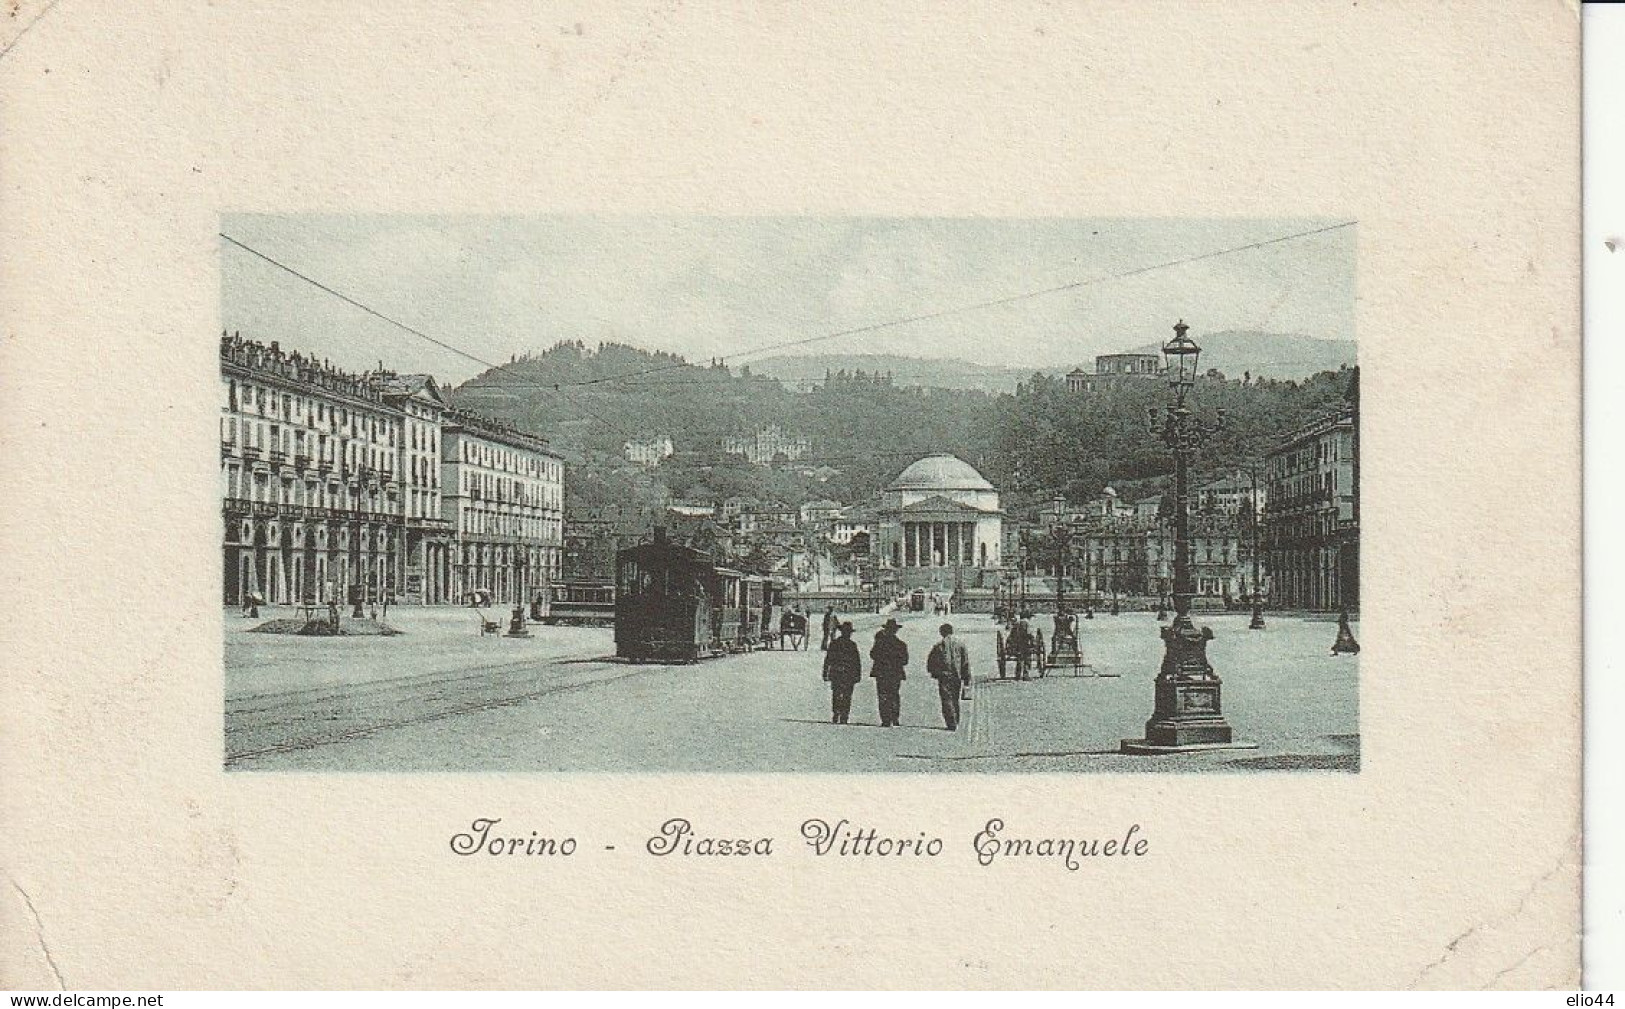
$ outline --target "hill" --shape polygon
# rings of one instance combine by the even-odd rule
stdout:
[[[1319,339],[1299,334],[1280,334],[1255,331],[1220,331],[1196,336],[1202,349],[1201,370],[1217,369],[1228,377],[1239,378],[1249,371],[1254,378],[1300,379],[1325,371],[1333,371],[1356,364],[1356,347],[1353,341]],[[1149,344],[1126,351],[1132,353],[1158,353],[1161,346]]]
[[[953,452],[972,464],[1005,491],[1005,509],[1020,514],[1058,492],[1075,501],[1087,500],[1106,485],[1164,481],[1172,466],[1166,448],[1144,431],[1145,409],[1165,403],[1166,388],[1154,381],[1082,394],[1068,391],[1056,375],[1036,372],[1002,393],[901,384],[864,357],[867,368],[821,372],[804,393],[748,366],[693,365],[678,357],[610,343],[565,342],[480,375],[450,392],[453,401],[546,435],[573,457],[567,493],[572,504],[596,505],[659,497],[712,500],[736,494],[794,504],[816,497],[851,502],[867,500],[908,462],[932,452]],[[1259,458],[1286,431],[1340,404],[1351,375],[1335,366],[1310,377],[1279,379],[1263,375],[1270,358],[1225,357],[1228,351],[1291,350],[1297,338],[1281,342],[1267,334],[1213,335],[1202,339],[1216,350],[1201,363],[1227,371],[1228,380],[1205,378],[1197,387],[1201,410],[1227,409],[1228,427],[1203,450],[1201,471],[1216,472]],[[810,444],[811,452],[795,465],[753,466],[722,451],[724,441],[771,425]],[[651,470],[633,466],[620,455],[624,440],[653,434],[671,436],[678,453]],[[816,479],[806,471],[821,465],[831,471]],[[1250,364],[1259,368],[1248,381],[1241,378]]]
[[[1018,384],[1030,378],[1035,370],[985,365],[954,358],[920,358],[883,354],[824,354],[803,356],[775,356],[751,363],[752,372],[777,379],[793,390],[823,383],[826,374],[844,371],[891,375],[895,385],[970,390],[992,393],[1014,392]],[[1334,371],[1356,363],[1354,341],[1326,340],[1303,335],[1231,330],[1202,334],[1198,338],[1203,349],[1202,368],[1216,368],[1227,376],[1239,378],[1249,372],[1257,378],[1302,379],[1324,371]],[[1036,368],[1042,374],[1061,376],[1075,367],[1093,370],[1093,359]],[[1157,353],[1161,346],[1149,344],[1124,350],[1131,353]]]
[[[1030,377],[1031,370],[984,365],[953,358],[920,358],[881,354],[823,354],[808,356],[779,356],[762,359],[751,363],[752,372],[778,379],[793,389],[824,383],[826,373],[842,372],[877,374],[890,374],[895,385],[974,390],[995,393],[1013,391],[1018,383]]]

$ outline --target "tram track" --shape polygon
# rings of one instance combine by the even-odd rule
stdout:
[[[247,764],[258,758],[319,748],[401,728],[529,702],[549,696],[648,675],[670,672],[664,665],[630,666],[609,659],[578,655],[557,657],[541,662],[520,660],[450,671],[377,680],[346,687],[314,687],[280,693],[251,695],[226,704],[224,765],[229,769]]]

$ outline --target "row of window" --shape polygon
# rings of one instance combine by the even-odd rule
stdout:
[[[379,444],[393,443],[397,430],[396,420],[387,414],[364,411],[345,405],[331,404],[320,398],[296,394],[228,379],[225,390],[226,396],[225,408],[232,413],[254,413],[263,418],[274,418],[290,423],[355,438],[363,438]]]
[[[516,473],[555,482],[562,480],[562,465],[559,461],[532,453],[519,451],[467,436],[460,436],[460,448],[454,453],[464,462],[508,473]]]

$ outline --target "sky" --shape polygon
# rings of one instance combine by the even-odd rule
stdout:
[[[1165,341],[1181,317],[1199,342],[1203,332],[1252,330],[1354,340],[1355,225],[1222,255],[1211,254],[1338,224],[1338,219],[1196,219],[717,217],[448,217],[232,214],[221,220],[221,233],[370,308],[464,352],[459,354],[408,333],[221,239],[222,328],[325,358],[350,371],[383,366],[457,382],[560,340],[609,341],[674,352],[701,363],[722,355],[734,366],[777,354],[874,353],[957,358],[990,365],[1069,368],[1104,353]],[[763,348],[1082,282],[1080,287],[787,348]]]

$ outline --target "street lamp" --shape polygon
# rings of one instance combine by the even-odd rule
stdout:
[[[514,578],[515,584],[514,589],[515,601],[509,628],[505,636],[519,638],[530,637],[526,624],[526,584],[525,574],[527,566],[527,558],[524,546],[520,545],[515,553]]]
[[[1212,424],[1195,417],[1187,401],[1197,373],[1200,349],[1187,335],[1188,327],[1182,320],[1175,325],[1175,338],[1162,347],[1173,404],[1169,410],[1147,409],[1148,430],[1171,449],[1175,460],[1173,515],[1174,547],[1173,586],[1174,618],[1169,626],[1159,629],[1165,652],[1155,683],[1154,715],[1146,722],[1144,739],[1122,740],[1121,752],[1135,754],[1162,753],[1246,746],[1233,742],[1232,729],[1222,716],[1220,680],[1206,657],[1206,643],[1214,637],[1210,627],[1195,628],[1189,616],[1194,592],[1191,567],[1189,516],[1189,474],[1198,446],[1225,427],[1222,408]]]

